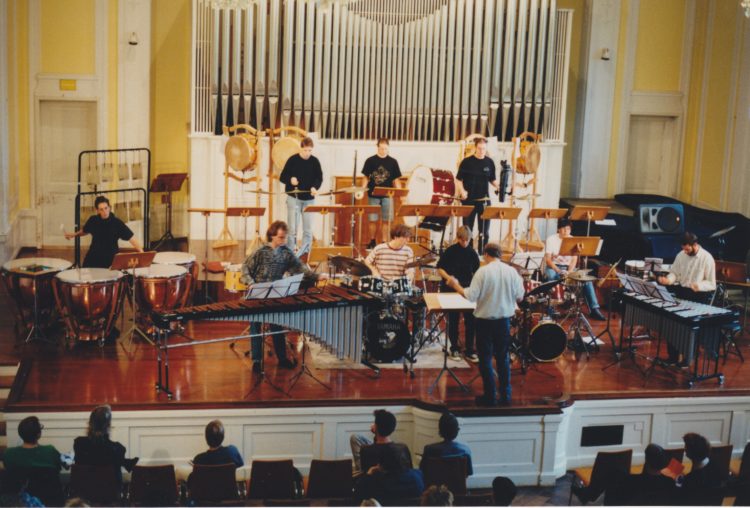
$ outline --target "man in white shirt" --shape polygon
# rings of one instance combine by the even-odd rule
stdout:
[[[472,302],[477,302],[474,312],[475,322],[476,344],[479,357],[479,366],[483,382],[484,394],[476,398],[477,405],[486,406],[496,406],[495,391],[495,378],[492,363],[493,355],[496,361],[500,388],[500,404],[509,405],[511,401],[510,364],[509,349],[511,340],[510,327],[510,319],[515,313],[516,305],[524,296],[523,280],[516,270],[501,261],[501,247],[495,243],[487,243],[482,254],[486,265],[480,267],[474,275],[469,288],[463,288],[454,276],[447,282],[453,289]]]
[[[546,280],[550,281],[564,278],[568,272],[574,271],[578,260],[578,256],[562,255],[559,254],[563,238],[571,237],[571,225],[568,219],[563,218],[558,221],[557,229],[558,233],[548,237],[546,241],[545,252],[545,270]],[[600,307],[592,282],[585,282],[583,289],[584,297],[589,308],[591,318],[597,320],[603,320],[607,319],[600,312]]]
[[[667,285],[678,284],[672,288],[679,298],[704,303],[709,303],[716,288],[715,261],[711,254],[700,246],[696,235],[690,232],[685,232],[681,241],[682,251],[677,254],[668,274],[657,279],[660,284]]]
[[[408,276],[410,281],[414,281],[414,269],[405,267],[409,262],[413,261],[414,257],[413,250],[407,245],[411,232],[411,228],[403,224],[392,226],[390,235],[392,239],[388,242],[382,243],[376,246],[370,253],[365,260],[365,264],[371,269],[373,275],[377,277],[381,277],[387,281],[391,281],[404,275]]]

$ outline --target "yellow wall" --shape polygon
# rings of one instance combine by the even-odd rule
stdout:
[[[641,0],[638,18],[638,36],[636,46],[636,57],[633,81],[633,90],[664,91],[679,91],[685,12],[685,0]]]
[[[628,17],[630,8],[628,0],[624,0],[621,4],[618,44],[618,49],[616,57],[615,86],[613,101],[610,154],[608,162],[608,196],[613,196],[616,190],[617,178],[616,167],[619,150],[620,123],[623,112],[622,110],[623,84],[625,72],[625,61]]]
[[[11,74],[9,81],[9,140],[10,146],[9,159],[12,171],[12,178],[17,178],[16,182],[18,191],[18,208],[28,208],[31,203],[30,196],[29,123],[29,77],[28,54],[28,6],[25,0],[16,0],[8,3],[9,51],[8,61]],[[16,210],[11,210],[10,219],[14,217]]]
[[[108,139],[105,148],[122,148],[117,145],[118,133],[118,55],[118,0],[109,0],[108,9],[108,36],[107,40],[108,48],[108,94],[109,100],[108,107]]]
[[[43,0],[41,4],[41,73],[52,73],[95,74],[95,9],[94,0]]]

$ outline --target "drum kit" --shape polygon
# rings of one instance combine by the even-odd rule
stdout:
[[[186,306],[192,297],[197,269],[194,255],[183,252],[158,252],[151,266],[125,271],[96,268],[71,268],[72,263],[63,259],[40,257],[15,259],[4,264],[0,273],[5,285],[15,304],[17,325],[27,333],[26,341],[48,339],[44,329],[52,329],[57,323],[57,317],[61,317],[68,344],[97,341],[100,345],[114,332],[116,322],[122,311],[125,298],[131,288],[135,298],[136,324],[148,333],[151,329],[150,315],[152,311],[165,311]]]

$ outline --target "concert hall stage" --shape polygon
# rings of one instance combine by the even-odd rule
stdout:
[[[45,425],[44,440],[65,451],[72,447],[72,438],[84,431],[88,412],[97,404],[108,403],[114,407],[115,436],[145,463],[175,462],[184,465],[203,445],[203,427],[208,420],[220,417],[227,427],[228,440],[238,445],[246,458],[292,457],[304,473],[312,458],[349,457],[348,436],[355,432],[368,432],[373,408],[388,407],[396,413],[400,424],[395,436],[418,453],[426,443],[436,440],[438,414],[447,407],[461,418],[461,437],[474,449],[476,474],[470,481],[470,487],[488,486],[495,475],[506,474],[522,485],[550,485],[569,468],[592,463],[597,450],[631,446],[638,461],[647,443],[678,444],[683,433],[691,429],[708,435],[712,442],[733,443],[738,457],[750,435],[750,362],[743,363],[733,354],[719,366],[726,379],[722,387],[714,378],[687,389],[684,371],[655,369],[646,380],[640,369],[647,368],[646,360],[623,357],[617,365],[609,341],[588,358],[568,350],[554,362],[533,364],[526,374],[513,370],[513,403],[510,407],[478,408],[473,397],[482,391],[476,364],[465,364],[454,373],[472,389],[465,393],[445,374],[432,394],[429,389],[440,370],[436,368],[420,368],[418,356],[413,379],[400,368],[383,368],[378,377],[368,368],[317,368],[315,354],[306,358],[314,378],[304,374],[291,391],[290,383],[297,370],[278,369],[274,358],[268,359],[267,380],[254,389],[256,378],[246,357],[247,339],[230,348],[227,342],[174,349],[170,353],[170,385],[175,394],[173,400],[155,389],[157,378],[156,349],[139,339],[130,353],[123,339],[103,347],[82,343],[68,349],[59,344],[21,344],[14,335],[11,313],[0,314],[0,359],[5,364],[19,361],[19,369],[5,408],[9,446],[19,442],[14,430],[19,420],[29,414],[39,414]],[[241,322],[189,322],[185,334],[202,339],[240,334],[246,325]],[[588,445],[582,435],[602,427],[616,428],[616,441]],[[638,353],[650,354],[653,345],[649,340],[638,342]],[[298,357],[302,346],[296,334],[291,341]],[[10,303],[4,291],[0,295],[0,304],[7,309]],[[613,334],[619,337],[619,321],[613,321]],[[592,322],[597,334],[605,323]],[[745,334],[740,346],[747,352]]]

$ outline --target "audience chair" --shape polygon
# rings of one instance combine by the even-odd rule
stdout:
[[[331,460],[325,460],[313,459],[311,463],[307,488],[306,497],[311,499],[332,498],[351,498],[353,494],[352,463],[351,459]]]
[[[574,493],[579,500],[583,504],[596,500],[608,487],[619,482],[629,474],[632,458],[632,449],[615,452],[598,452],[591,473],[590,481],[587,485],[582,478],[575,470],[569,500],[569,506],[572,500]]]
[[[253,460],[251,468],[251,474],[248,495],[248,499],[292,499],[296,497],[295,480],[295,471],[292,459],[286,460]]]
[[[283,507],[287,506],[292,507],[304,507],[311,506],[311,499],[265,499],[263,502],[263,506],[272,507]]]
[[[31,495],[38,498],[45,506],[60,506],[64,503],[65,497],[60,479],[59,471],[55,468],[45,467],[31,467],[10,471],[6,469],[5,474],[13,476],[21,484],[26,484],[26,491]]]
[[[197,504],[214,504],[237,500],[240,498],[236,478],[236,465],[232,463],[220,465],[203,465],[195,464],[187,482],[188,486],[188,496],[191,501]]]
[[[712,446],[711,449],[709,460],[717,465],[721,473],[722,481],[726,482],[729,476],[730,463],[733,450],[733,445],[729,444],[730,445]]]
[[[110,465],[102,466],[91,466],[87,465],[73,464],[71,470],[68,497],[80,497],[85,499],[94,505],[105,505],[116,504],[120,502],[122,497],[121,492],[121,483],[117,477],[114,467]]]
[[[129,499],[131,504],[150,506],[172,506],[178,504],[179,499],[175,471],[173,463],[168,465],[148,466],[136,465],[131,474],[131,480],[129,486]]]
[[[514,482],[509,478],[502,476],[498,476],[493,479],[492,486],[492,501],[495,506],[510,506],[517,494],[517,488]]]
[[[736,460],[731,460],[731,473],[736,477],[738,481],[746,483],[750,486],[750,443],[746,443],[742,456],[738,463]]]
[[[420,467],[423,471],[425,488],[434,485],[446,485],[455,496],[467,494],[466,478],[467,460],[465,456],[459,457],[427,457],[423,458]]]
[[[492,494],[468,494],[464,495],[458,495],[454,496],[454,506],[495,506]]]

